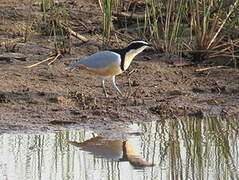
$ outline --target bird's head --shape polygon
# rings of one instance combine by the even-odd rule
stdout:
[[[141,52],[145,49],[151,47],[152,47],[152,45],[144,41],[139,40],[135,40],[131,42],[126,49],[127,49],[127,52],[135,53],[137,54]]]
[[[122,62],[121,67],[123,70],[123,71],[127,69],[135,56],[140,53],[145,49],[152,46],[152,45],[144,41],[139,40],[135,40],[131,42],[127,47],[123,49],[123,51],[125,54],[124,58]]]

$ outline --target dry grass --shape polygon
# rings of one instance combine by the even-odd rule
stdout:
[[[155,0],[139,1],[133,1],[115,0],[113,4],[117,4],[111,10],[112,12],[116,12],[112,18],[107,20],[109,21],[116,20],[112,27],[116,27],[120,25],[119,29],[115,29],[115,31],[119,31],[124,34],[131,33],[138,34],[138,38],[152,41],[157,49],[169,56],[174,55],[180,56],[184,55],[196,62],[201,62],[208,58],[224,56],[234,60],[238,59],[239,53],[238,45],[239,35],[239,9],[237,0],[228,1],[226,0],[207,0],[203,1],[199,0],[167,0],[159,1]],[[103,34],[105,38],[109,40],[114,36],[111,32],[111,36]],[[185,29],[190,30],[185,38]],[[111,31],[106,29],[105,31],[109,32]]]
[[[226,0],[189,0],[161,0],[132,1],[120,0],[98,0],[98,7],[102,13],[102,26],[97,28],[102,32],[102,36],[98,37],[103,41],[105,48],[113,42],[121,43],[122,41],[127,42],[133,39],[142,39],[153,42],[154,45],[158,52],[166,54],[168,56],[179,56],[189,58],[199,63],[209,58],[221,57],[225,57],[236,65],[239,58],[239,9],[237,0],[228,1]],[[26,1],[28,0],[2,0],[1,4],[3,8],[9,6],[14,6],[18,8],[23,4],[29,7],[29,11],[27,16],[23,17],[21,21],[6,24],[4,17],[0,20],[2,25],[0,28],[2,31],[9,32],[13,36],[24,36],[26,40],[29,35],[39,32],[46,35],[50,36],[55,45],[56,54],[61,53],[70,53],[71,45],[69,32],[60,26],[60,22],[64,22],[67,28],[71,28],[71,20],[69,16],[70,7],[65,4],[69,1],[60,1],[57,3],[52,0]],[[35,12],[37,6],[42,8],[42,12]],[[76,3],[82,2],[80,0]]]

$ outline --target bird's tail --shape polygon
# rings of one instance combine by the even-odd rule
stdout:
[[[73,63],[66,66],[65,69],[66,70],[70,70],[74,68],[78,65],[78,62],[77,61]]]

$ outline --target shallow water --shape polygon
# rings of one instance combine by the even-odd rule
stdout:
[[[172,180],[187,179],[203,179],[214,180],[239,179],[238,173],[239,161],[239,133],[238,120],[234,119],[218,119],[214,118],[200,119],[190,119],[186,118],[161,122],[157,122],[136,124],[130,125],[125,132],[120,132],[118,136],[110,136],[104,137],[103,132],[101,135],[89,130],[66,130],[57,132],[34,134],[26,134],[20,133],[0,135],[0,180],[36,180],[40,179],[49,180],[73,179],[82,180],[97,180],[140,179],[158,179],[163,180],[167,179]]]

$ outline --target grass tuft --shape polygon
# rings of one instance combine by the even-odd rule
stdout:
[[[134,37],[133,39],[145,39],[153,42],[155,48],[166,54],[168,56],[181,56],[192,59],[192,61],[199,63],[210,58],[221,57],[229,58],[229,62],[233,61],[235,65],[239,58],[239,13],[238,0],[188,0],[164,0],[130,1],[130,2],[123,0],[104,0],[102,5],[103,9],[104,18],[103,22],[104,26],[103,31],[104,45],[108,44],[110,39],[113,37],[111,33],[112,27],[116,28],[115,31],[124,35],[125,38],[128,35],[137,34],[138,37]],[[114,27],[112,23],[112,19],[114,19]],[[113,17],[111,12],[118,12],[113,14]],[[111,7],[113,3],[115,7]]]
[[[109,45],[111,29],[112,27],[112,4],[113,0],[104,0],[103,3],[103,45],[105,48]]]
[[[69,32],[65,31],[65,29],[61,25],[62,23],[67,24],[69,24],[69,14],[68,10],[65,5],[65,3],[57,3],[53,0],[42,0],[41,6],[42,14],[42,27],[41,31],[45,34],[50,36],[54,43],[56,54],[61,54],[70,53],[70,48],[71,50],[70,43],[70,37]]]

